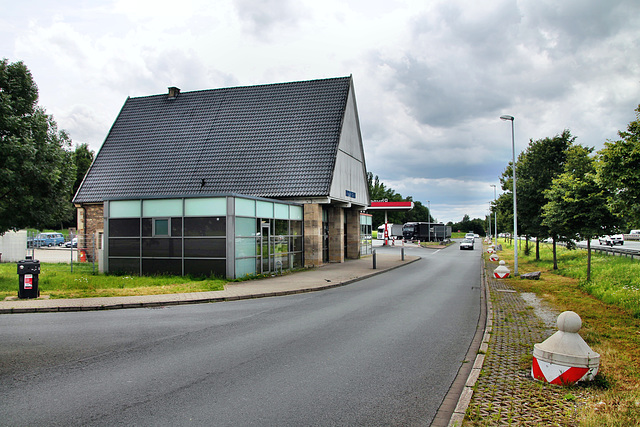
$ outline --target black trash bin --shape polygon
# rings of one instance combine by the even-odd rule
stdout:
[[[30,257],[26,257],[25,260],[18,261],[17,268],[17,272],[19,276],[19,286],[18,297],[22,299],[31,298],[38,298],[40,293],[39,290],[38,281],[40,270],[40,263],[38,260],[34,260]]]

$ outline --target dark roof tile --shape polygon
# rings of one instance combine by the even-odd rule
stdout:
[[[99,202],[109,198],[161,196],[232,192],[271,198],[308,196],[325,196],[329,194],[344,112],[351,83],[351,77],[187,92],[171,100],[166,94],[127,99],[120,113],[74,199],[76,203]]]

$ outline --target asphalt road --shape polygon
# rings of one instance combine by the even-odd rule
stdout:
[[[429,425],[462,363],[476,329],[480,311],[480,250],[460,251],[456,246],[440,251],[415,249],[424,259],[404,267],[343,287],[314,293],[263,299],[165,308],[79,313],[21,314],[0,316],[0,425],[204,425],[229,426]]]

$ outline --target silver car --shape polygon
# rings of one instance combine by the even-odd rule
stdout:
[[[466,249],[473,250],[474,248],[474,239],[463,239],[460,244],[460,250]]]

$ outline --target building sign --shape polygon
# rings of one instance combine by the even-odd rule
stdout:
[[[368,209],[369,210],[411,210],[414,206],[414,202],[410,201],[393,202],[383,201],[373,201]]]
[[[354,198],[355,200],[356,196],[356,193],[352,191],[346,190],[345,189],[346,197]]]

